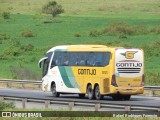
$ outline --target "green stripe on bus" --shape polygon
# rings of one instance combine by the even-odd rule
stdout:
[[[73,73],[71,67],[66,67],[60,66],[58,67],[60,71],[60,73],[65,84],[68,88],[79,88],[78,84],[77,83]]]
[[[67,75],[69,78],[69,80],[73,87],[75,88],[79,88],[79,87],[76,80],[71,68],[72,67],[65,67],[66,73],[67,71]]]
[[[57,67],[59,68],[61,76],[65,84],[68,88],[73,88],[73,87],[69,79],[66,71],[64,67],[62,66]]]

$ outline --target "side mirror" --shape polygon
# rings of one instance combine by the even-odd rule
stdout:
[[[40,59],[38,63],[38,67],[41,68],[42,61],[46,60],[48,57],[43,57],[45,58]]]
[[[43,62],[40,62],[38,66],[40,69],[41,67],[41,63]]]

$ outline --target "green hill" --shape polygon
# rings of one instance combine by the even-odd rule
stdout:
[[[0,0],[0,63],[1,67],[0,72],[0,78],[30,79],[41,79],[41,70],[37,66],[38,61],[45,53],[48,49],[52,47],[57,45],[72,44],[103,44],[108,46],[112,46],[133,47],[143,48],[145,53],[145,66],[146,84],[151,85],[160,85],[160,24],[160,0],[136,0],[132,1],[128,0],[69,0],[57,0],[58,4],[62,5],[65,11],[64,13],[54,18],[50,15],[42,14],[42,6],[50,0],[13,0],[15,1],[7,0]],[[4,19],[4,14],[5,14],[11,17],[8,19]]]

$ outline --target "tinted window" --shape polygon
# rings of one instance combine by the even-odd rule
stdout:
[[[70,60],[69,65],[72,66],[76,66],[77,64],[78,56],[76,52],[71,52],[69,53],[70,55]]]
[[[99,67],[108,65],[109,63],[110,57],[110,53],[108,52],[62,52],[58,51],[60,52],[55,52],[54,55],[52,62],[51,68],[55,66],[99,66]]]
[[[62,64],[60,65],[67,66],[69,65],[69,61],[70,57],[68,52],[62,52],[62,59],[63,57]]]
[[[99,53],[96,53],[96,59],[95,66],[105,66],[103,63],[104,60],[103,57],[105,53],[101,52],[97,52]]]
[[[104,61],[103,66],[105,66],[109,64],[110,58],[110,53],[108,52],[104,54]]]
[[[95,66],[96,64],[96,53],[92,52],[91,52],[89,53],[88,53],[87,66]]]

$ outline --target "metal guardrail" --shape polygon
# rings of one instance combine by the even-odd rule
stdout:
[[[17,96],[0,96],[0,100],[8,100],[21,101],[22,103],[22,108],[26,108],[27,103],[31,102],[35,103],[39,103],[44,104],[45,108],[47,108],[51,105],[53,104],[69,106],[67,107],[71,110],[73,110],[73,108],[78,106],[83,107],[90,107],[94,109],[95,111],[99,111],[101,109],[106,109],[110,108],[115,109],[119,109],[125,111],[129,111],[144,110],[160,111],[160,109],[159,107],[151,106],[139,106],[135,105],[115,104],[108,103],[89,102],[75,101],[57,100],[50,100],[37,98],[25,98]],[[1,78],[0,83],[10,83],[27,84],[32,84],[41,86],[42,81],[28,80],[18,80],[4,79],[2,80]],[[160,86],[145,86],[145,89],[148,90],[152,90],[153,95],[154,95],[154,91],[159,90],[160,90]]]
[[[0,84],[2,82],[6,82],[7,84],[7,82],[20,83],[28,83],[37,84],[41,84],[42,82],[41,81],[29,80],[20,80],[6,79],[0,79]]]
[[[147,91],[148,89],[151,90],[160,90],[160,86],[144,86],[144,87]]]
[[[41,85],[42,83],[42,81],[28,80],[20,80],[6,79],[0,79],[0,83],[10,83],[14,82],[12,83],[26,84],[30,84]],[[160,86],[144,86],[145,90],[160,90]]]
[[[26,108],[28,103],[35,103],[33,104],[39,103],[44,104],[44,107],[47,108],[51,105],[56,105],[54,104],[59,105],[68,106],[69,110],[72,110],[76,107],[81,107],[81,108],[85,107],[94,109],[94,111],[100,111],[100,109],[108,109],[110,112],[110,109],[116,109],[124,111],[151,111],[160,112],[160,108],[157,106],[152,106],[136,105],[129,105],[121,104],[109,103],[93,102],[84,101],[80,101],[74,100],[76,101],[70,100],[66,100],[68,101],[60,99],[59,100],[57,99],[55,100],[51,99],[51,100],[36,98],[28,98],[12,96],[0,96],[0,100],[8,100],[21,101],[22,103],[22,108]]]
[[[40,89],[42,84],[42,81],[28,80],[20,80],[6,79],[0,79],[0,83],[6,83],[7,87],[10,87],[8,88],[13,87],[12,83],[21,84],[21,87],[19,88],[32,88],[30,87],[26,87],[25,84],[31,84],[35,86],[36,84],[36,88]],[[35,90],[35,87],[34,88]]]

